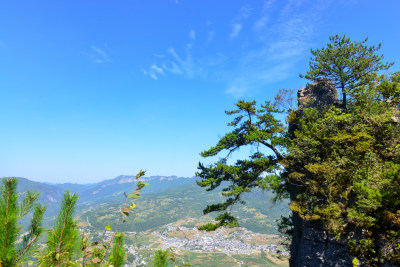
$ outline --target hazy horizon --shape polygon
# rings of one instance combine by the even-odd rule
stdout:
[[[135,174],[121,174],[111,178],[98,178],[100,179],[92,182],[78,181],[74,182],[64,181],[56,182],[48,181],[40,179],[33,179],[28,177],[14,176],[6,176],[0,177],[1,178],[5,178],[14,177],[19,179],[22,178],[27,179],[31,181],[49,184],[69,184],[67,183],[76,184],[83,184],[81,185],[90,184],[94,184],[105,181],[115,179],[121,176],[135,177],[137,175]],[[150,178],[154,177],[167,178],[175,178],[191,179],[196,177],[194,176],[186,176],[166,175],[154,175],[148,176],[150,175],[146,175],[142,178]]]

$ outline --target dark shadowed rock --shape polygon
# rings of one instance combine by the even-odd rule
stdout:
[[[293,236],[291,247],[291,253],[290,266],[313,267],[321,266],[338,267],[353,267],[352,260],[355,258],[349,254],[345,241],[336,239],[324,229],[323,225],[306,221],[302,219],[295,213],[293,216],[293,223],[294,227]]]

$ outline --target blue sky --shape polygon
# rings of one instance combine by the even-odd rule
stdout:
[[[147,169],[147,175],[166,175],[193,176],[201,159],[198,153],[210,147],[228,130],[226,126],[228,119],[223,110],[231,110],[238,99],[263,101],[272,99],[280,88],[299,89],[307,82],[297,76],[307,70],[310,48],[319,48],[327,44],[329,35],[344,34],[358,41],[369,36],[369,45],[382,43],[382,51],[387,61],[395,61],[392,71],[399,69],[400,17],[400,0],[375,1],[365,0],[243,1],[239,0],[199,1],[180,0],[68,1],[13,1],[0,2],[0,102],[2,110],[0,114],[0,176],[16,176],[50,182],[93,182],[112,178],[122,174],[135,174],[140,168]]]

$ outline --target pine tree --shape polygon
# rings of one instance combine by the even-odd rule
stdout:
[[[118,267],[123,266],[123,265],[125,261],[125,250],[123,246],[124,242],[124,235],[121,233],[116,233],[113,242],[112,252],[110,256],[109,257],[109,264],[114,267]]]
[[[170,260],[168,256],[168,250],[157,250],[154,255],[155,258],[154,267],[166,267],[170,266]]]
[[[313,56],[306,78],[313,80],[326,79],[333,80],[342,90],[345,109],[339,109],[333,104],[324,108],[302,105],[301,110],[293,111],[289,104],[287,122],[296,125],[289,130],[275,116],[281,112],[274,103],[268,102],[257,110],[255,101],[249,102],[241,100],[236,105],[239,109],[225,113],[237,116],[229,125],[235,129],[222,137],[215,146],[201,153],[202,157],[210,157],[227,151],[223,158],[209,166],[199,164],[197,175],[202,179],[196,183],[210,191],[223,185],[222,194],[228,199],[224,202],[207,206],[203,212],[207,213],[215,211],[223,213],[216,218],[217,222],[204,225],[201,229],[213,230],[223,225],[237,225],[237,220],[229,213],[235,203],[243,203],[242,194],[256,187],[273,190],[276,194],[275,200],[291,196],[290,210],[295,214],[308,221],[324,225],[326,229],[337,238],[345,242],[351,254],[355,256],[357,261],[373,266],[384,262],[399,265],[400,261],[400,116],[399,108],[400,88],[399,71],[387,76],[378,77],[378,71],[389,67],[393,63],[381,64],[382,57],[374,54],[380,47],[366,47],[363,43],[351,43],[349,38],[335,36],[330,38],[332,43],[320,50],[312,50]],[[228,163],[228,159],[233,152],[245,146],[253,146],[252,155],[247,159],[238,160],[233,165]],[[275,98],[277,103],[286,101],[284,96]],[[346,103],[346,94],[352,98]],[[283,223],[289,225],[289,217]],[[282,230],[291,233],[290,229]]]
[[[0,198],[0,266],[13,266],[17,265],[31,252],[33,247],[43,231],[41,226],[43,215],[47,207],[36,203],[39,197],[38,193],[28,190],[19,204],[17,189],[17,178],[3,178],[0,190],[1,195]],[[30,225],[20,241],[21,235],[21,226],[18,225],[18,221],[32,211],[33,209],[33,214]]]
[[[370,82],[376,79],[378,71],[387,69],[395,63],[382,63],[383,55],[377,55],[376,53],[381,47],[381,43],[377,46],[366,46],[367,38],[360,42],[351,42],[349,37],[339,35],[329,37],[330,43],[328,43],[326,48],[311,50],[313,56],[310,60],[310,69],[305,76],[301,75],[300,76],[316,82],[321,79],[327,79],[335,82],[336,86],[341,89],[344,108],[347,108],[347,95],[355,88],[366,85]]]
[[[202,179],[196,182],[200,187],[206,187],[207,191],[213,190],[224,183],[226,186],[222,191],[222,195],[227,198],[225,202],[209,205],[203,210],[204,215],[213,212],[218,212],[221,214],[215,218],[217,222],[206,224],[199,228],[202,230],[214,230],[221,226],[238,226],[238,221],[231,213],[233,206],[238,203],[244,203],[242,196],[244,192],[249,192],[254,188],[273,189],[282,193],[280,196],[284,196],[284,191],[281,187],[281,177],[274,174],[281,168],[280,161],[285,157],[279,150],[285,146],[288,140],[285,134],[285,126],[276,118],[276,114],[280,114],[284,111],[278,109],[274,103],[267,102],[257,109],[255,101],[249,102],[241,100],[236,104],[237,109],[232,111],[225,111],[229,115],[236,115],[232,122],[227,125],[235,128],[220,139],[216,145],[200,154],[204,157],[210,157],[227,151],[226,155],[221,159],[211,166],[206,166],[200,163],[198,167],[199,171],[195,174]],[[254,152],[247,160],[238,160],[235,165],[228,165],[228,157],[237,150],[245,146],[253,146]]]
[[[63,197],[59,214],[58,215],[53,229],[47,231],[47,239],[45,248],[38,260],[39,266],[70,266],[74,264],[79,252],[79,233],[76,220],[74,220],[73,215],[76,203],[78,199],[78,195],[66,192]]]
[[[64,195],[59,213],[53,229],[49,230],[45,249],[38,254],[38,266],[122,266],[125,261],[125,252],[123,247],[124,243],[124,234],[116,232],[120,223],[125,221],[124,217],[129,216],[129,214],[137,205],[131,201],[140,197],[141,191],[144,187],[149,185],[149,183],[143,183],[138,180],[146,174],[141,169],[135,178],[135,187],[132,189],[132,193],[128,195],[124,193],[126,200],[124,207],[122,208],[114,229],[109,224],[104,228],[108,231],[114,230],[110,241],[104,242],[97,241],[91,242],[89,236],[80,236],[77,225],[77,221],[73,217],[74,210],[78,199],[78,195],[67,192]],[[112,253],[108,254],[109,250]]]

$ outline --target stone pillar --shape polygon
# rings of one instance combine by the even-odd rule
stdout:
[[[352,261],[354,257],[349,255],[345,242],[337,240],[324,229],[323,225],[313,222],[309,222],[302,219],[297,214],[293,214],[293,236],[290,250],[291,252],[290,266],[295,267],[316,267],[320,266],[353,267]],[[295,111],[300,118],[303,109],[309,107],[315,107],[323,112],[327,110],[330,106],[334,105],[339,108],[341,108],[335,84],[327,80],[322,80],[317,83],[309,84],[305,87],[299,90],[297,94],[298,100],[298,110]],[[292,122],[289,126],[290,131],[294,131],[298,126],[296,122]],[[296,199],[297,193],[291,191],[291,200]]]

